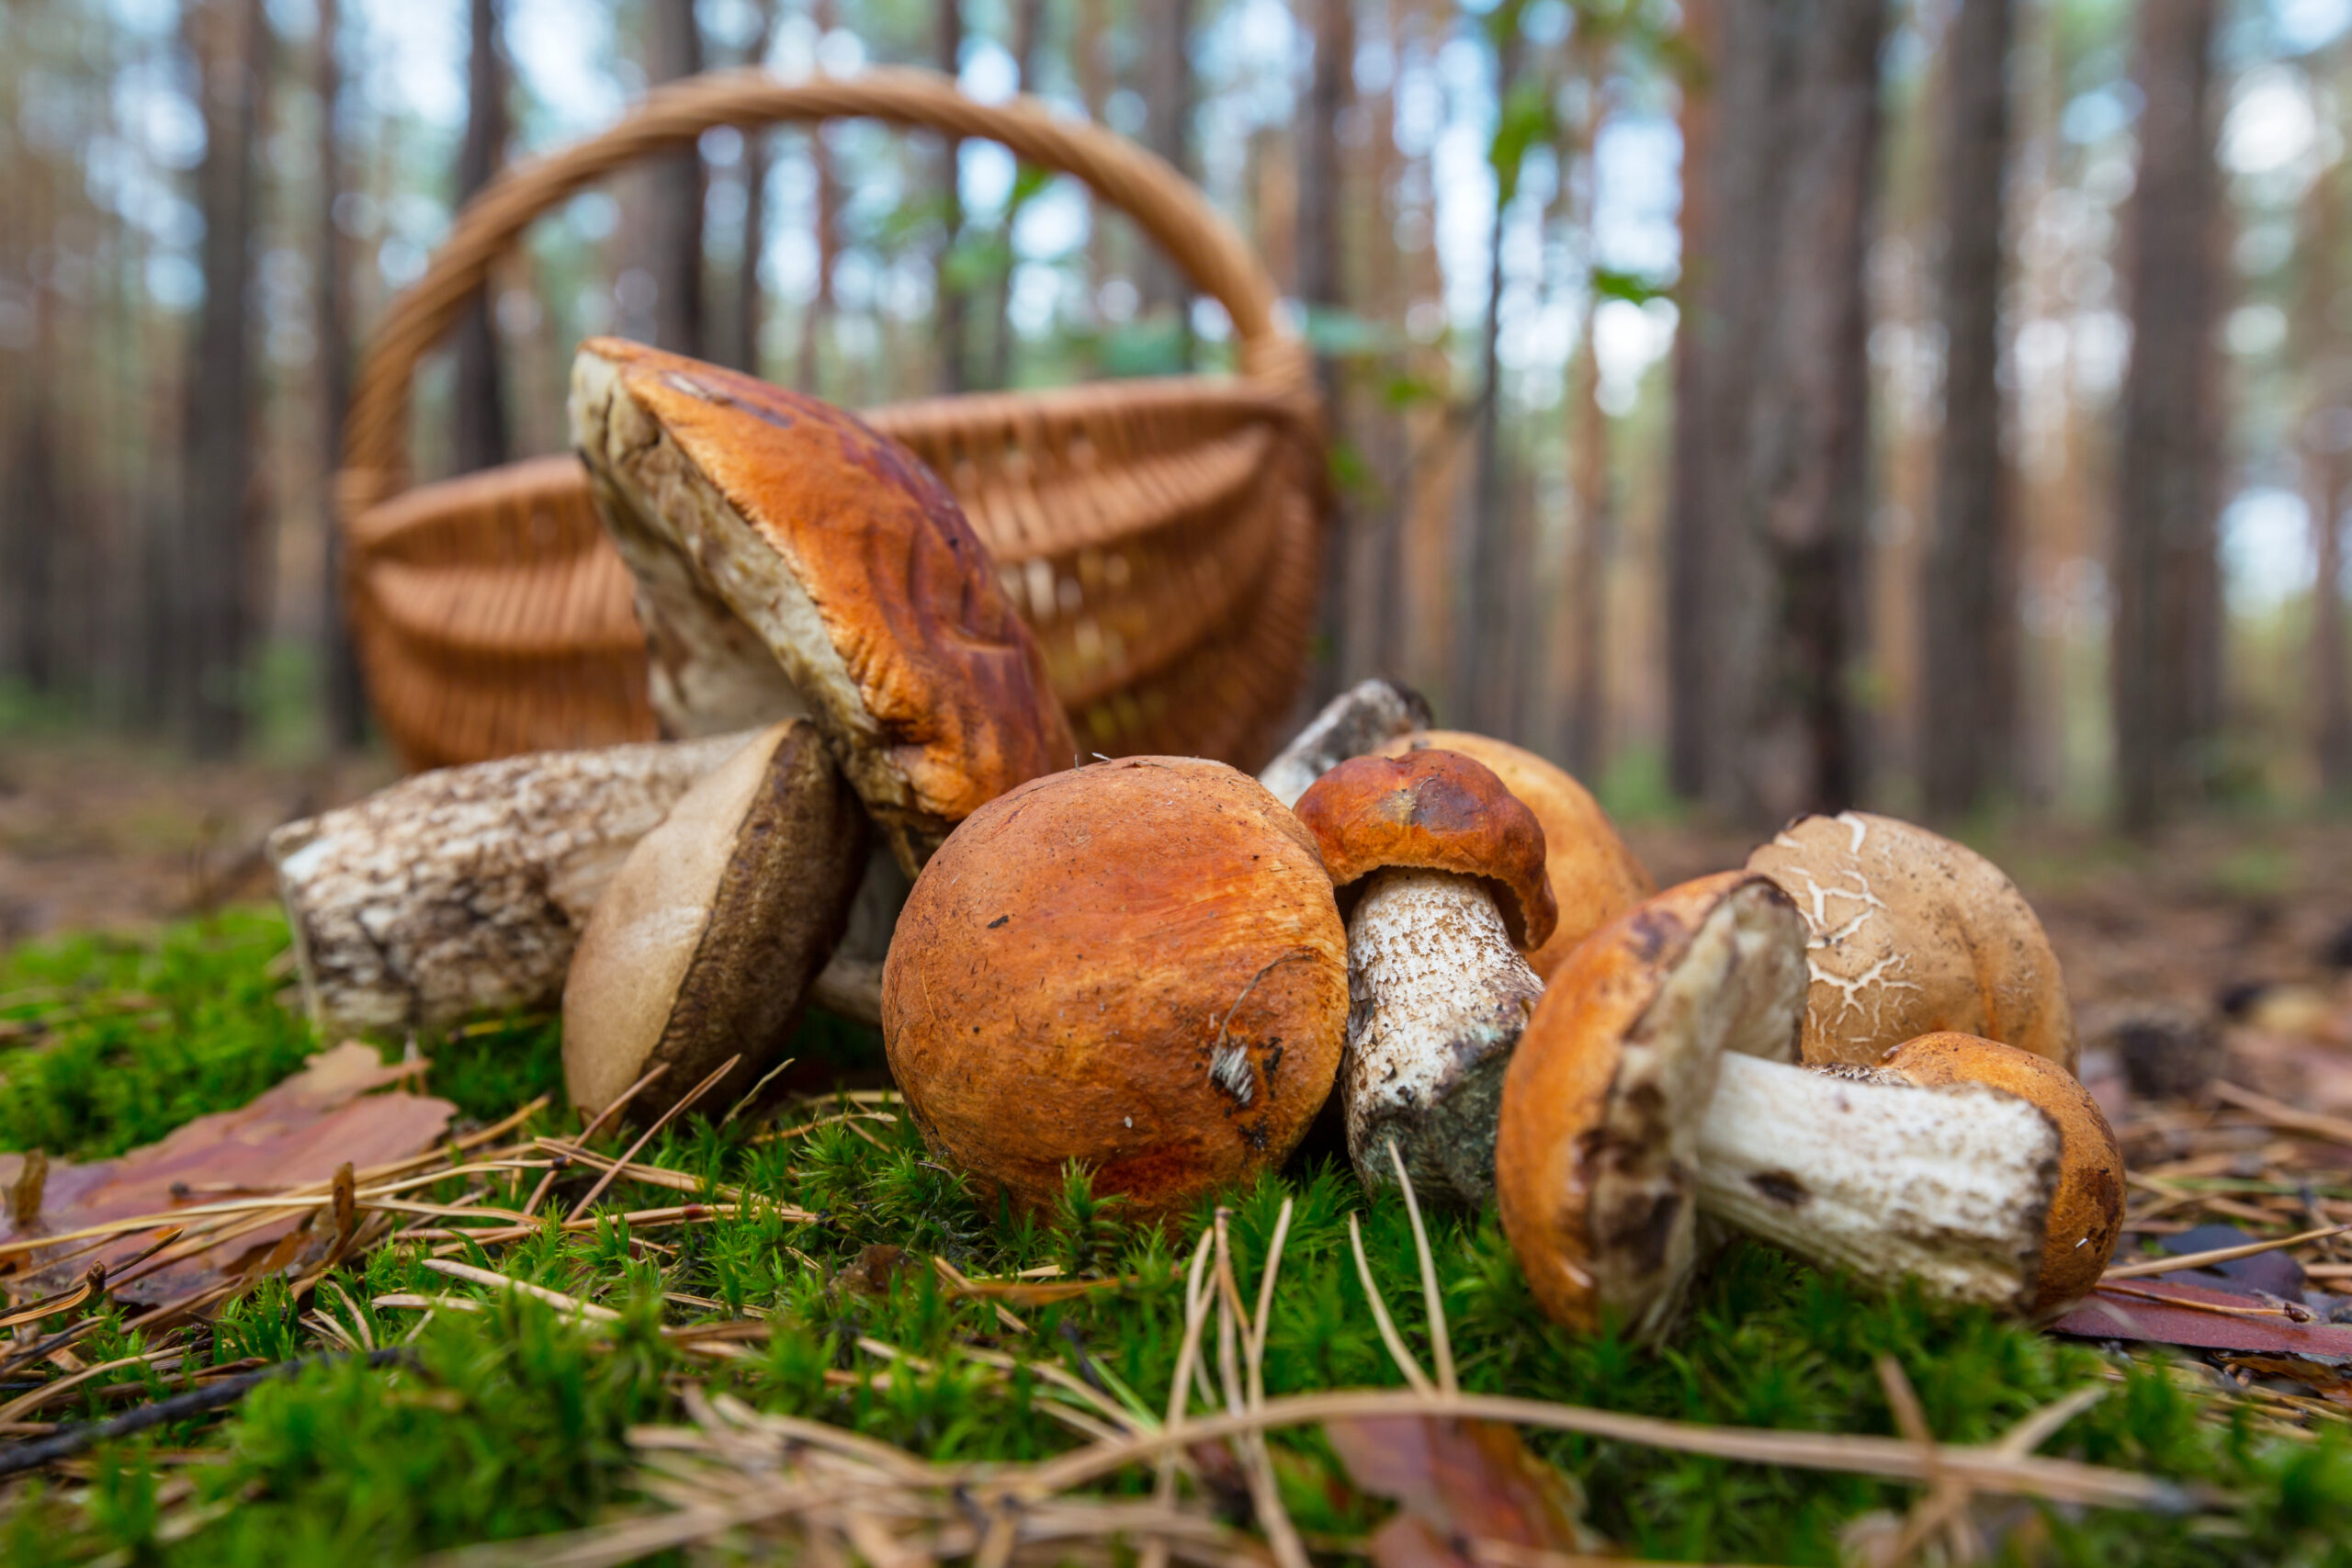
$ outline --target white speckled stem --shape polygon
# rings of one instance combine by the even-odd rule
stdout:
[[[1817,1071],[1727,1052],[1720,1059],[1718,1086],[1699,1131],[1698,1176],[1700,1209],[1821,1264],[1841,1268],[1882,1286],[1914,1278],[1938,1297],[2023,1311],[2032,1303],[2046,1214],[2058,1170],[2059,1132],[2046,1113],[2024,1100],[1984,1086],[1925,1088],[1882,1079],[1866,1070]]]
[[[1420,1197],[1476,1207],[1490,1196],[1502,1075],[1543,984],[1511,945],[1491,894],[1475,878],[1438,872],[1390,869],[1368,878],[1349,923],[1351,1013],[1340,1081],[1350,1154],[1366,1187],[1396,1181],[1386,1147],[1395,1139]]]

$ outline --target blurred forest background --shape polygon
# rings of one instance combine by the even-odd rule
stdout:
[[[1568,764],[1629,812],[1693,802],[1726,822],[1855,802],[1949,820],[2055,817],[2142,829],[2212,807],[2300,813],[2352,794],[2341,521],[2352,465],[2352,0],[10,0],[0,13],[0,739],[62,728],[166,737],[195,755],[314,755],[365,744],[364,707],[334,615],[330,479],[353,362],[387,299],[418,276],[461,202],[500,169],[609,124],[654,82],[750,62],[787,75],[893,62],[951,69],[981,99],[1025,91],[1140,139],[1200,181],[1264,256],[1319,357],[1340,504],[1316,666],[1319,688],[1378,671],[1421,685],[1445,720],[1515,738]],[[582,334],[619,331],[861,405],[989,385],[1039,385],[1225,364],[1227,324],[1076,184],[1026,171],[1001,150],[859,125],[703,138],[697,153],[580,196],[538,225],[419,386],[417,473],[431,478],[560,447],[570,351]]]

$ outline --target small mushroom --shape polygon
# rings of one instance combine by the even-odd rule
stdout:
[[[1593,934],[1555,977],[1530,1022],[1505,1081],[1496,1157],[1501,1221],[1539,1301],[1559,1321],[1588,1331],[1612,1316],[1640,1337],[1657,1337],[1672,1321],[1697,1255],[1700,1212],[1878,1285],[1913,1279],[1936,1296],[2025,1313],[2045,1309],[2098,1275],[2120,1217],[2121,1164],[2093,1104],[2067,1074],[2024,1066],[2038,1059],[1991,1042],[1905,1048],[1883,1069],[1794,1066],[1806,1000],[1805,925],[1785,894],[1760,874],[1733,871],[1669,888]]]
[[[601,518],[633,575],[652,657],[652,697],[668,730],[695,735],[803,716],[812,718],[903,870],[911,877],[956,822],[1011,786],[1070,765],[1077,750],[1035,640],[1001,591],[995,564],[948,491],[911,454],[842,410],[741,374],[613,338],[584,342],[574,359],[570,421]]]
[[[1544,986],[1521,955],[1540,948],[1555,925],[1556,912],[1544,873],[1545,834],[1533,815],[1488,768],[1456,751],[1428,749],[1397,758],[1359,757],[1330,770],[1296,806],[1346,906],[1351,1006],[1340,1087],[1350,1156],[1366,1187],[1396,1180],[1386,1150],[1393,1140],[1419,1192],[1475,1208],[1492,1192],[1495,1125],[1504,1068]]]
[[[1312,837],[1258,782],[1219,762],[1143,756],[1036,779],[980,807],[949,837],[914,884],[883,964],[882,1026],[891,1070],[930,1148],[1022,1212],[1053,1205],[1071,1161],[1090,1170],[1096,1193],[1122,1197],[1137,1218],[1183,1210],[1205,1194],[1283,1163],[1330,1094],[1348,1010],[1345,932]]]
[[[766,728],[684,796],[662,821],[637,843],[596,903],[573,957],[563,993],[563,1057],[567,1087],[573,1104],[594,1114],[658,1064],[671,1069],[630,1106],[633,1114],[663,1109],[733,1055],[743,1058],[714,1095],[741,1094],[779,1057],[798,1021],[812,986],[842,933],[865,862],[866,821],[812,724],[790,720]]]
[[[1381,679],[1366,679],[1332,698],[1259,773],[1260,782],[1286,807],[1293,807],[1317,778],[1344,761],[1381,750],[1385,743],[1426,727],[1431,716],[1426,698],[1414,689]]]
[[[1555,931],[1527,961],[1537,975],[1547,981],[1586,935],[1657,890],[1654,879],[1623,840],[1602,807],[1575,777],[1539,756],[1507,742],[1469,732],[1431,729],[1379,747],[1380,754],[1396,756],[1412,750],[1435,748],[1457,751],[1488,767],[1535,816],[1544,833],[1547,876],[1560,914]]]
[[[1804,1061],[1870,1066],[1894,1045],[1924,1034],[1952,1030],[2011,1044],[2076,1071],[2078,1052],[2075,1024],[2057,959],[2038,919],[2011,881],[1992,863],[1963,846],[1905,821],[1860,812],[1801,818],[1751,854],[1747,867],[1770,878],[1793,899],[1807,926],[1811,986],[1804,1033]]]

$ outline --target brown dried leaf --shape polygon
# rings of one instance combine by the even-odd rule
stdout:
[[[2052,1332],[2086,1338],[2132,1340],[2201,1349],[2250,1351],[2328,1360],[2352,1357],[2352,1326],[2296,1319],[2282,1310],[2276,1315],[2249,1314],[2257,1299],[2229,1292],[2150,1278],[2100,1289],[2051,1325]]]
[[[1582,1524],[1583,1498],[1573,1479],[1526,1450],[1514,1428],[1496,1423],[1448,1417],[1398,1417],[1331,1422],[1326,1435],[1358,1488],[1398,1502],[1399,1511],[1369,1543],[1376,1568],[1475,1568],[1464,1548],[1471,1539],[1559,1553],[1588,1552],[1606,1543]]]
[[[441,1137],[456,1108],[446,1100],[402,1092],[370,1094],[423,1070],[416,1061],[386,1067],[373,1049],[355,1042],[310,1057],[306,1067],[238,1110],[195,1118],[159,1141],[116,1158],[84,1165],[50,1161],[39,1212],[28,1225],[0,1224],[0,1242],[59,1235],[110,1221],[148,1215],[334,1179],[339,1168],[388,1164],[429,1148]],[[119,1292],[130,1301],[152,1302],[178,1297],[256,1267],[281,1268],[333,1244],[332,1224],[296,1240],[304,1215],[291,1212],[203,1252],[130,1282]],[[100,1261],[111,1269],[146,1248],[153,1237],[134,1231],[87,1253],[68,1243],[46,1264],[35,1254],[32,1270],[10,1281],[20,1295],[61,1289]],[[17,1184],[26,1156],[0,1154],[0,1189]]]

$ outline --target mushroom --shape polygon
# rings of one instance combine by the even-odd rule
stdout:
[[[1379,750],[1385,743],[1426,727],[1431,716],[1426,698],[1411,688],[1379,679],[1366,679],[1331,699],[1259,773],[1260,782],[1286,807],[1293,807],[1317,778],[1344,761]]]
[[[1547,876],[1560,912],[1553,935],[1527,961],[1538,976],[1547,980],[1585,936],[1656,890],[1654,879],[1623,840],[1601,807],[1575,777],[1539,756],[1507,742],[1474,733],[1431,729],[1378,747],[1379,754],[1396,756],[1412,750],[1437,748],[1462,753],[1491,769],[1510,791],[1533,812],[1544,834]]]
[[[667,728],[688,736],[807,715],[814,721],[900,866],[910,877],[957,821],[1012,786],[1071,764],[1077,750],[1035,640],[1004,595],[989,554],[944,487],[909,452],[840,409],[736,373],[620,340],[593,339],[580,346],[573,367],[570,421],[601,517],[632,573],[652,656],[651,695]]]
[[[1216,761],[1146,756],[1094,765],[1034,781],[979,808],[950,836],[913,886],[884,964],[883,1031],[891,1070],[930,1148],[1022,1212],[1053,1205],[1071,1161],[1090,1170],[1096,1193],[1120,1196],[1139,1218],[1166,1213],[1284,1160],[1330,1093],[1348,1011],[1345,933],[1312,838],[1255,780]]]
[[[1427,749],[1398,758],[1358,757],[1327,773],[1299,801],[1295,813],[1314,837],[1345,906],[1351,1004],[1340,1087],[1350,1156],[1366,1188],[1396,1180],[1386,1149],[1394,1141],[1418,1191],[1475,1208],[1492,1192],[1495,1125],[1504,1068],[1544,986],[1521,955],[1540,948],[1555,925],[1556,912],[1544,873],[1545,837],[1533,814],[1485,766],[1456,751]]]
[[[2075,1072],[2078,1054],[2075,1026],[2057,959],[2036,916],[2012,883],[1995,864],[1965,847],[1909,823],[1870,813],[1802,817],[1750,855],[1747,867],[1770,878],[1793,898],[1807,925],[1811,985],[1804,1032],[1804,1061],[1870,1065],[1900,1042],[1939,1031],[1957,1031],[2018,1046]]]
[[[1556,1320],[1587,1331],[1613,1317],[1640,1337],[1657,1337],[1672,1321],[1698,1252],[1697,1215],[1702,1212],[1875,1285],[1913,1279],[1938,1297],[2039,1312],[2096,1279],[2112,1246],[2121,1201],[2121,1161],[2088,1095],[2068,1076],[1992,1041],[1905,1046],[1882,1068],[1795,1066],[1807,985],[1804,923],[1785,893],[1758,873],[1730,872],[1678,886],[1639,905],[1588,939],[1555,976],[1529,1024],[1505,1080],[1496,1159],[1501,1222],[1538,1300]]]
[[[567,1089],[575,1106],[595,1114],[656,1065],[671,1068],[658,1086],[631,1104],[634,1114],[664,1109],[731,1055],[742,1058],[717,1092],[741,1093],[782,1055],[816,980],[842,933],[865,863],[866,822],[812,724],[796,719],[767,728],[690,791],[635,847],[597,901],[573,957],[563,995],[563,1058]]]

